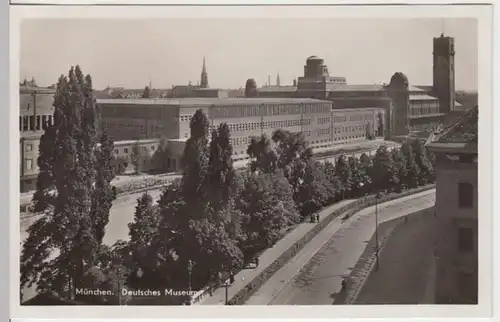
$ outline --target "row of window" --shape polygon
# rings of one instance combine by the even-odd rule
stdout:
[[[356,121],[369,120],[373,120],[373,114],[369,113],[371,114],[354,114],[349,116],[349,121]],[[346,122],[348,119],[348,117],[344,115],[345,116],[337,116],[333,117],[333,123]]]
[[[304,114],[309,114],[330,113],[331,109],[331,105],[329,103],[299,104],[263,104],[256,106],[238,106],[216,107],[212,107],[210,110],[211,117],[216,118],[220,117],[237,118],[246,117],[269,116],[291,115]]]
[[[139,106],[135,105],[131,106],[116,106],[105,104],[103,104],[102,113],[103,118],[111,117],[112,118],[129,118],[144,119],[146,116],[151,119],[165,119],[172,118],[176,117],[177,112],[177,108],[166,108],[165,106],[149,105]]]
[[[410,115],[421,115],[434,114],[439,113],[439,106],[411,106],[410,111]]]
[[[33,114],[32,116],[20,116],[19,119],[19,128],[20,132],[28,131],[32,131],[45,129],[45,125],[52,125],[53,123],[53,116],[51,115],[37,115],[36,118]]]
[[[371,125],[371,123],[370,123],[366,125],[365,124],[351,125],[346,126],[334,127],[334,133],[346,133],[360,131],[360,132],[364,132],[366,131],[366,127],[367,125]]]
[[[317,124],[325,124],[330,123],[330,117],[321,117],[317,119]]]
[[[141,152],[146,153],[148,152],[148,147],[143,146],[139,148],[141,148]],[[155,145],[151,145],[149,149],[152,151],[154,151],[156,150],[156,146]],[[128,154],[129,153],[129,149],[127,148],[123,148],[123,152],[124,154]],[[115,154],[119,154],[119,149],[115,149],[114,152]],[[137,153],[136,147],[133,147],[132,150],[135,153]]]

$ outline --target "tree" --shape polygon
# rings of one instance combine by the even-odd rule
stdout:
[[[432,165],[427,156],[423,143],[419,140],[415,138],[411,144],[413,151],[415,155],[415,161],[418,166],[420,170],[419,184],[424,184],[428,182],[435,182],[435,174],[434,169]]]
[[[401,151],[404,156],[406,160],[406,170],[407,168],[406,176],[402,178],[404,184],[411,188],[414,188],[418,186],[419,182],[420,173],[420,169],[415,159],[415,155],[413,151],[413,148],[410,142],[407,141],[402,144]]]
[[[186,218],[201,218],[207,215],[206,203],[207,203],[209,164],[208,137],[209,122],[202,109],[196,111],[191,120],[190,125],[191,136],[186,143],[184,153],[181,161],[183,169],[182,186],[182,194],[186,204],[187,209]]]
[[[236,176],[232,158],[233,150],[230,139],[230,131],[228,126],[226,123],[222,123],[217,129],[213,131],[209,149],[209,165],[208,174],[210,179],[209,196],[211,209],[216,213],[223,211],[229,215],[230,210],[229,207],[235,191],[235,178]]]
[[[312,161],[307,164],[303,182],[299,187],[296,200],[301,212],[302,216],[307,216],[317,211],[322,207],[326,205],[329,200],[335,195],[335,188],[332,183],[327,180],[326,174],[320,162],[312,162]]]
[[[370,169],[366,165],[361,163],[360,160],[353,156],[348,158],[348,164],[351,171],[352,177],[351,191],[353,196],[358,196],[362,195],[369,190],[368,189],[371,183],[371,179],[368,173]]]
[[[394,181],[394,188],[395,186],[397,192],[400,192],[403,188],[404,180],[407,176],[408,171],[407,168],[407,161],[405,157],[402,153],[400,149],[394,149],[391,151],[392,161],[393,159],[394,171],[396,175],[397,179],[397,180]]]
[[[134,170],[135,174],[139,174],[143,167],[145,156],[142,150],[142,148],[139,141],[137,141],[134,145],[132,149],[131,158],[131,162],[134,167]]]
[[[113,165],[114,171],[116,175],[120,175],[124,174],[128,165],[127,159],[123,156],[115,156],[113,159]]]
[[[362,182],[364,182],[364,185],[361,191],[364,194],[373,190],[373,165],[372,158],[368,155],[366,153],[362,153],[359,159],[359,174],[362,179]]]
[[[223,223],[219,222],[214,222],[207,218],[199,220],[191,220],[189,229],[186,233],[186,239],[190,242],[190,246],[197,251],[189,253],[187,258],[195,263],[193,273],[193,286],[197,289],[203,287],[211,278],[214,273],[224,272],[228,273],[238,267],[243,263],[243,254],[237,245],[235,240],[230,237]]]
[[[116,196],[111,183],[115,176],[115,170],[113,166],[114,157],[113,153],[114,149],[113,143],[105,131],[100,132],[100,141],[96,150],[96,163],[95,161],[96,174],[95,183],[93,191],[91,217],[92,222],[95,227],[95,236],[99,245],[102,244],[105,233],[105,228],[109,221],[109,213]]]
[[[240,245],[247,259],[251,258],[257,253],[271,246],[280,238],[283,231],[289,224],[298,221],[298,218],[289,183],[280,171],[271,174],[263,173],[251,173],[243,175],[242,180],[242,187],[236,201],[236,209],[241,212],[241,223],[242,237],[240,241]]]
[[[145,98],[146,99],[151,97],[151,91],[149,87],[150,86],[146,86],[143,92],[142,97],[143,98]]]
[[[340,197],[340,194],[343,189],[341,181],[337,175],[336,176],[335,166],[332,162],[328,161],[326,161],[323,165],[323,170],[325,173],[326,178],[330,184],[331,184],[335,192],[335,195],[331,196],[332,197],[329,202],[330,203],[336,200]]]
[[[386,146],[380,146],[377,150],[375,155],[373,159],[373,181],[375,190],[380,191],[389,191],[393,189],[399,182],[397,174],[397,170],[394,165],[394,161],[390,152]]]
[[[144,278],[141,284],[139,284],[141,277],[148,277],[149,273],[155,270],[157,253],[152,251],[155,249],[153,242],[158,232],[160,219],[156,207],[153,207],[152,198],[149,194],[145,193],[137,200],[137,204],[133,222],[129,224],[129,234],[130,238],[129,247],[132,262],[131,271],[131,277],[130,281],[132,285],[145,287]],[[138,278],[137,274],[139,269],[146,273]],[[156,285],[154,283],[147,283],[150,287]]]
[[[99,162],[106,159],[98,156],[99,128],[99,119],[92,93],[92,82],[90,76],[84,76],[79,67],[71,68],[67,77],[60,76],[54,97],[54,125],[46,128],[38,164],[42,165],[41,180],[33,199],[36,209],[45,213],[28,230],[29,235],[23,247],[21,258],[21,288],[37,284],[38,292],[52,292],[67,298],[74,298],[76,289],[82,287],[84,279],[89,269],[95,267],[101,241],[101,226],[106,223],[105,205],[92,201],[98,188],[96,167]]]
[[[278,167],[277,163],[278,161],[278,157],[275,150],[272,147],[272,142],[266,134],[263,134],[259,137],[252,137],[249,145],[247,151],[247,153],[251,159],[250,164],[250,168],[252,172],[258,171],[265,173],[271,173],[275,171]]]
[[[335,167],[336,175],[340,180],[342,184],[342,189],[341,191],[342,195],[342,199],[344,199],[345,195],[351,191],[353,182],[352,173],[352,171],[344,155],[342,155],[338,157]]]
[[[166,137],[162,135],[160,138],[158,147],[152,157],[152,161],[155,169],[162,173],[166,173],[170,170],[169,167],[170,165],[168,161],[170,154]]]

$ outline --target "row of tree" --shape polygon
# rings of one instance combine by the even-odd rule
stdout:
[[[38,162],[40,169],[34,200],[35,211],[46,213],[28,229],[29,236],[24,244],[21,259],[21,287],[36,284],[39,292],[50,292],[67,299],[81,299],[77,289],[90,288],[113,289],[117,295],[120,287],[145,289],[149,288],[198,289],[217,281],[219,275],[237,269],[279,240],[287,230],[323,207],[345,198],[355,198],[378,190],[389,191],[405,189],[432,181],[434,176],[432,165],[419,141],[407,142],[399,149],[380,148],[373,157],[363,154],[360,158],[340,156],[334,163],[316,161],[302,134],[277,129],[270,138],[265,135],[251,139],[247,152],[251,161],[246,171],[235,171],[233,164],[229,126],[223,123],[209,134],[209,121],[201,109],[195,113],[190,124],[191,137],[187,140],[182,161],[183,177],[166,186],[156,205],[150,195],[144,194],[138,201],[133,222],[129,224],[129,241],[117,241],[111,248],[102,242],[114,195],[111,183],[116,169],[113,159],[113,144],[101,128],[99,114],[92,96],[90,75],[84,78],[79,66],[71,69],[68,76],[59,78],[54,103],[54,124],[48,127],[42,137]]]
[[[191,287],[198,290],[209,283],[216,283],[218,274],[227,273],[238,268],[278,241],[288,229],[322,208],[345,198],[355,198],[377,191],[399,191],[434,181],[434,170],[420,141],[405,142],[401,149],[379,148],[373,157],[363,153],[360,158],[340,156],[335,163],[316,161],[302,134],[277,129],[270,138],[265,135],[251,139],[247,152],[251,159],[247,171],[235,171],[231,157],[230,133],[227,124],[223,123],[209,135],[207,118],[200,109],[195,114],[191,122],[191,135],[186,145],[182,163],[184,176],[166,187],[157,205],[153,203],[152,198],[146,194],[139,198],[134,220],[130,225],[130,241],[118,243],[127,272],[126,283],[131,288],[157,287],[182,288]]]

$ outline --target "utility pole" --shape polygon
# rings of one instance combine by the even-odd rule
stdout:
[[[225,305],[229,305],[229,299],[228,292],[229,284],[227,281],[225,284]]]
[[[188,289],[190,293],[191,291],[191,277],[193,264],[191,260],[188,260],[187,266],[188,274]]]
[[[376,241],[375,250],[376,257],[375,270],[378,271],[379,269],[379,247],[378,224],[378,200],[380,196],[380,194],[381,193],[377,192],[375,198],[376,203],[375,204],[375,243]]]

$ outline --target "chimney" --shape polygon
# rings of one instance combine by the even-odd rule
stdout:
[[[297,86],[297,81],[295,78],[293,81],[293,86]]]

